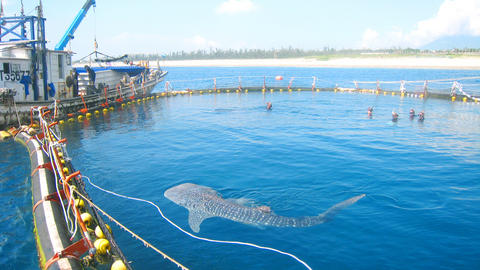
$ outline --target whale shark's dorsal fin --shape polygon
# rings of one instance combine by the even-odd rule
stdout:
[[[204,212],[197,211],[193,210],[189,210],[189,215],[188,220],[190,228],[196,233],[198,233],[200,230],[200,226],[203,221],[208,218],[212,217],[214,216],[209,215]]]

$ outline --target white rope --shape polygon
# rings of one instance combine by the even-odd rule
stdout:
[[[190,233],[183,229],[165,216],[159,207],[154,203],[150,201],[138,198],[128,196],[119,194],[112,191],[107,190],[96,185],[86,176],[82,175],[82,177],[86,178],[91,185],[96,188],[106,193],[122,198],[137,201],[143,202],[151,205],[155,207],[159,213],[166,221],[179,230],[185,234],[195,239],[204,241],[208,242],[228,244],[242,245],[247,246],[253,247],[259,249],[267,250],[271,251],[288,256],[305,266],[306,269],[313,270],[308,264],[292,254],[287,252],[281,251],[277,249],[258,245],[251,243],[236,241],[216,240],[197,236]]]
[[[52,165],[53,173],[55,180],[55,186],[56,190],[62,210],[65,221],[67,228],[70,233],[72,238],[77,232],[78,228],[76,218],[74,222],[70,215],[70,209],[72,208],[74,212],[76,211],[76,207],[72,207],[73,198],[69,200],[66,208],[60,194],[59,181],[59,174],[58,170],[61,166],[59,161],[54,153],[54,148],[61,145],[57,142],[53,142],[47,139],[51,136],[58,140],[59,137],[52,130],[48,128],[48,123],[43,117],[40,109],[37,108],[39,123],[41,125],[44,135],[44,140],[47,144],[48,148],[47,156],[49,157],[50,163]],[[68,184],[69,191],[72,192],[72,187]],[[45,152],[43,148],[43,143],[37,139],[42,145],[41,149]],[[78,214],[74,213],[72,214]]]

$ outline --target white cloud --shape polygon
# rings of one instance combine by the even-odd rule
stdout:
[[[186,42],[192,45],[197,49],[208,48],[214,48],[219,46],[220,45],[216,42],[215,41],[206,39],[206,38],[199,35],[195,35],[195,36],[186,40]]]
[[[227,1],[222,3],[217,7],[216,12],[219,14],[233,14],[237,13],[253,11],[257,8],[255,4],[250,0],[229,0]]]
[[[405,33],[401,30],[393,30],[387,33],[383,34],[374,35],[375,30],[367,29],[364,34],[362,41],[362,47],[376,48],[399,47],[410,47],[417,48],[443,37],[459,35],[480,36],[480,1],[476,0],[445,0],[441,5],[437,13],[434,17],[424,20],[418,22],[413,30]]]

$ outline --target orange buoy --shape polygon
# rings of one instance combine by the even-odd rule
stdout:
[[[276,75],[275,80],[283,80],[283,76],[279,76],[281,75],[277,76]]]

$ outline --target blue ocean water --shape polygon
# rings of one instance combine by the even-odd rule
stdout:
[[[190,182],[211,187],[221,193],[223,197],[246,200],[255,205],[268,205],[276,214],[288,216],[317,215],[336,203],[359,194],[366,194],[365,198],[341,212],[330,222],[307,228],[279,228],[250,226],[219,218],[207,219],[201,226],[200,237],[249,242],[291,252],[315,269],[474,269],[480,268],[480,118],[480,105],[434,99],[425,100],[405,97],[353,93],[294,91],[269,93],[251,92],[247,94],[227,93],[169,97],[126,108],[89,121],[67,124],[61,129],[68,142],[68,150],[76,168],[98,185],[119,193],[154,201],[170,219],[189,231],[187,210],[163,197],[164,190],[181,183]],[[95,202],[117,219],[163,251],[191,269],[303,269],[302,265],[287,256],[248,247],[203,242],[188,237],[165,222],[154,208],[148,205],[111,196],[87,185],[87,190]],[[37,269],[36,251],[32,233],[31,196],[28,176],[29,164],[28,155],[22,145],[10,142],[0,144],[2,165],[0,202],[4,208],[0,220],[0,264],[2,269]],[[462,77],[476,75],[476,71],[366,69],[257,68],[169,68],[169,80],[242,75],[322,76],[342,80],[389,80]],[[111,226],[117,241],[135,269],[176,269],[176,267],[117,227]],[[407,115],[411,108],[425,112],[425,121],[411,120]],[[401,114],[397,122],[391,122],[392,109]],[[370,106],[375,107],[372,118],[367,117],[366,109]],[[265,111],[265,102],[272,102],[273,110]]]

